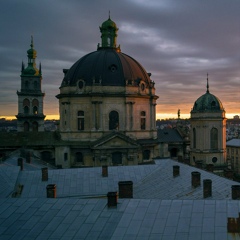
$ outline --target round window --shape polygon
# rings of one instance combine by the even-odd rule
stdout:
[[[213,157],[212,160],[213,163],[216,163],[217,161],[217,157]]]

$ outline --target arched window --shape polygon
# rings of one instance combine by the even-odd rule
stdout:
[[[78,111],[77,122],[78,126],[78,130],[84,130],[84,111]]]
[[[196,130],[197,129],[193,128],[193,148],[196,148]]]
[[[33,99],[32,103],[33,109],[33,114],[38,114],[38,111],[39,103],[37,99]]]
[[[24,114],[29,114],[29,107],[28,106],[24,106]]]
[[[28,132],[29,130],[29,123],[28,122],[24,122],[24,132]]]
[[[216,149],[214,150],[218,149],[218,130],[216,128],[212,128],[210,133],[211,145],[211,149]]]
[[[33,109],[33,114],[36,114],[34,115],[38,114],[38,107],[34,106]]]
[[[109,130],[118,130],[119,126],[119,115],[117,111],[111,111],[109,114]]]
[[[145,130],[146,128],[146,112],[145,111],[141,111],[140,116],[141,117],[140,122],[141,126],[141,130]]]
[[[37,122],[33,122],[32,127],[33,132],[38,132],[38,123]]]
[[[24,114],[29,114],[29,111],[30,103],[29,99],[25,99],[24,98],[23,103]]]
[[[144,150],[143,153],[143,160],[149,160],[150,158],[150,150]]]

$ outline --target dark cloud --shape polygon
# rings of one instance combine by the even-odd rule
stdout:
[[[34,46],[38,53],[37,58],[37,65],[41,61],[43,74],[42,89],[46,92],[45,103],[45,114],[58,114],[58,102],[55,97],[59,92],[59,87],[63,77],[62,68],[68,68],[81,57],[90,52],[95,51],[100,40],[99,25],[108,18],[108,11],[111,10],[111,17],[117,24],[119,28],[118,37],[118,42],[121,46],[122,51],[136,59],[145,67],[147,71],[152,73],[152,78],[156,84],[156,92],[159,96],[157,112],[177,115],[177,109],[181,108],[181,114],[189,114],[196,99],[206,92],[206,77],[209,72],[210,91],[222,101],[227,113],[239,113],[240,61],[240,0],[213,0],[209,1],[189,0],[178,1],[172,0],[126,0],[116,1],[104,0],[98,1],[94,0],[84,1],[73,0],[67,1],[62,0],[22,1],[13,0],[2,2],[0,10],[0,27],[1,31],[0,44],[0,80],[1,84],[0,97],[1,106],[0,115],[17,115],[17,99],[16,90],[20,88],[20,72],[22,60],[27,63],[27,51],[30,46],[30,36],[34,35]]]

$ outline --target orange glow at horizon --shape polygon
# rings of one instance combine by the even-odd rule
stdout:
[[[178,117],[176,113],[164,113],[166,114],[157,113],[156,115],[156,119],[177,119]],[[45,121],[46,120],[59,120],[59,115],[57,114],[55,115],[46,115]],[[238,113],[228,113],[227,115],[226,113],[226,118],[231,119],[235,116],[237,115],[239,116],[240,114]],[[17,117],[8,115],[9,116],[0,116],[0,120],[1,118],[5,118],[7,120],[13,120]],[[180,117],[182,119],[188,119],[190,118],[190,114],[181,114]]]

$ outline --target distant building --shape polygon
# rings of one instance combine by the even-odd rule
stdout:
[[[227,149],[227,157],[228,159],[231,163],[231,167],[234,172],[240,174],[240,143],[240,139],[232,139],[226,142]]]
[[[36,62],[35,61],[37,52],[34,48],[33,43],[33,37],[31,40],[31,48],[27,51],[28,57],[28,65],[25,69],[24,63],[22,63],[21,80],[21,90],[17,91],[18,99],[18,114],[16,115],[17,119],[17,128],[19,132],[23,132],[34,131],[32,132],[44,131],[44,120],[45,116],[43,113],[43,99],[45,94],[42,92],[41,87],[42,74],[41,71],[41,65],[39,65],[39,70],[36,66]]]
[[[207,90],[205,94],[198,98],[195,102],[193,107],[191,111],[191,116],[190,120],[191,124],[191,143],[190,160],[192,165],[196,165],[197,162],[203,165],[213,164],[215,166],[226,166],[226,124],[225,111],[221,102],[218,98],[209,92],[208,78],[207,80]]]

